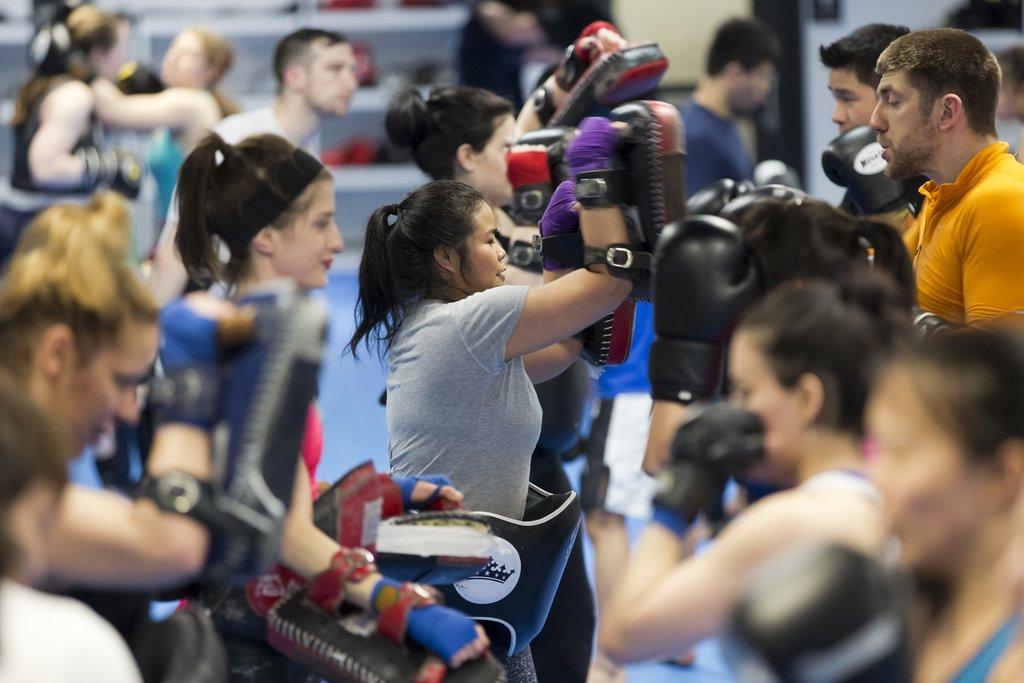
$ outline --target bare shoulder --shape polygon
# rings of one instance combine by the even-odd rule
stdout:
[[[816,542],[834,542],[853,547],[864,552],[874,553],[881,549],[884,538],[884,532],[880,507],[863,496],[844,492],[814,493],[795,489],[770,495],[754,504],[728,526],[719,539],[735,538],[737,548],[745,547],[748,553],[771,554],[788,546]]]
[[[44,116],[48,111],[58,109],[64,111],[76,111],[80,110],[91,111],[95,104],[95,96],[92,89],[86,84],[78,80],[69,80],[59,85],[49,92],[43,100],[41,107],[41,111]]]

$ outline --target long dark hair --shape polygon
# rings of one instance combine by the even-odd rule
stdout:
[[[394,144],[411,148],[416,164],[434,180],[455,178],[457,149],[463,144],[469,144],[478,152],[482,151],[493,134],[500,118],[514,115],[512,103],[487,90],[466,86],[445,86],[432,91],[425,101],[417,89],[411,87],[396,94],[388,109],[385,120],[385,127],[389,138]]]
[[[193,150],[185,160],[179,172],[178,185],[179,220],[176,238],[176,244],[188,273],[197,279],[217,278],[233,284],[246,275],[250,267],[251,257],[247,242],[242,246],[229,244],[230,257],[226,264],[221,264],[214,236],[212,216],[229,215],[247,199],[258,193],[269,193],[282,197],[290,196],[278,184],[272,171],[291,158],[295,147],[281,137],[267,134],[249,137],[235,145],[228,144],[217,133],[210,133]],[[297,216],[307,209],[312,199],[312,182],[270,225],[281,230],[289,226]],[[315,180],[331,180],[330,172],[323,168]]]
[[[770,367],[781,385],[792,388],[805,372],[818,376],[825,389],[824,404],[816,422],[828,428],[859,436],[863,434],[863,413],[873,378],[882,362],[911,339],[911,312],[899,289],[888,275],[862,266],[843,275],[838,283],[817,279],[789,282],[774,289],[743,316],[738,329],[753,331]]]
[[[752,204],[735,218],[758,265],[765,287],[770,288],[788,280],[817,277],[831,279],[851,269],[866,265],[887,273],[893,278],[907,307],[913,306],[916,298],[915,279],[911,260],[899,232],[887,224],[854,216],[820,201],[806,200],[799,204],[780,200],[766,199]]]
[[[409,194],[401,202],[380,207],[371,216],[368,222],[359,270],[359,291],[355,315],[356,329],[347,347],[355,356],[360,342],[370,350],[372,345],[382,355],[389,350],[398,332],[408,305],[425,298],[452,299],[450,290],[436,269],[435,250],[442,247],[453,248],[458,256],[460,272],[465,279],[468,270],[466,242],[476,228],[475,219],[480,207],[485,205],[483,197],[475,188],[452,180],[439,180],[428,183]]]

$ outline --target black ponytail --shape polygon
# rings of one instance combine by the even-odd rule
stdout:
[[[461,144],[470,144],[477,152],[482,151],[505,116],[515,116],[512,103],[489,91],[479,88],[464,86],[448,86],[434,89],[426,101],[415,87],[401,91],[393,98],[386,115],[385,126],[389,139],[398,146],[411,148],[417,166],[433,179],[454,179],[457,165],[456,154]]]
[[[179,171],[177,197],[179,217],[175,242],[187,271],[197,279],[220,278],[221,267],[209,222],[211,195],[217,192],[213,179],[216,170],[218,153],[223,155],[222,164],[236,166],[234,149],[215,133],[211,133],[197,144],[184,161]],[[243,167],[240,172],[248,173]]]
[[[766,199],[752,204],[735,218],[757,263],[767,289],[790,280],[809,278],[834,279],[852,268],[868,266],[892,276],[906,305],[912,306],[916,296],[911,260],[899,233],[887,224],[855,217],[823,202],[805,199],[799,204],[782,200]]]
[[[401,326],[407,306],[425,298],[454,299],[454,294],[435,268],[435,249],[450,246],[458,256],[461,275],[466,278],[469,267],[467,257],[467,239],[475,232],[477,215],[484,204],[483,196],[475,189],[457,181],[441,180],[428,183],[408,195],[400,203],[377,208],[368,221],[359,271],[359,291],[355,315],[356,329],[346,347],[355,357],[361,342],[369,350],[375,349],[382,356],[390,349]]]
[[[838,283],[817,279],[789,282],[775,288],[749,310],[740,322],[739,329],[754,331],[760,347],[780,384],[792,388],[805,372],[818,376],[825,389],[824,404],[817,423],[835,430],[859,436],[863,434],[863,412],[873,378],[881,364],[911,340],[911,314],[900,289],[888,274],[863,265],[843,273]]]

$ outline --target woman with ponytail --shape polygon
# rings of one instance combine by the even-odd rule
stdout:
[[[901,292],[888,277],[863,267],[842,277],[838,284],[816,279],[780,285],[752,307],[742,318],[729,346],[730,406],[749,412],[733,413],[717,408],[696,416],[692,425],[710,438],[733,438],[736,425],[722,421],[722,415],[748,415],[760,425],[754,430],[763,445],[751,464],[740,466],[741,479],[787,489],[764,496],[727,524],[707,551],[695,557],[685,539],[690,517],[664,499],[656,499],[654,519],[642,536],[625,577],[602,619],[599,641],[602,650],[618,662],[665,658],[721,632],[756,567],[781,552],[817,542],[834,542],[874,556],[881,552],[885,536],[881,495],[868,478],[862,452],[862,418],[876,368],[910,336],[910,314]]]
[[[523,132],[517,127],[512,103],[484,89],[466,86],[447,86],[433,89],[425,100],[419,90],[412,88],[399,92],[391,102],[385,120],[386,133],[393,144],[410,149],[417,166],[433,180],[451,179],[467,184],[479,191],[495,215],[498,232],[497,238],[507,253],[512,241],[528,244],[537,231],[535,226],[517,226],[505,210],[512,200],[513,188],[509,176],[508,153]],[[534,272],[511,264],[505,276],[508,283],[533,285],[541,283],[539,264]]]
[[[344,246],[334,218],[335,196],[330,172],[314,157],[275,135],[252,136],[233,146],[211,132],[183,162],[178,188],[179,218],[176,240],[184,266],[194,278],[212,278],[224,284],[232,297],[244,297],[262,284],[281,278],[290,278],[306,291],[325,287],[332,259]],[[328,572],[342,548],[314,525],[312,503],[322,446],[322,424],[314,405],[309,406],[303,447],[281,549],[281,565],[310,580]],[[451,667],[478,656],[487,646],[486,638],[467,616],[437,605],[412,610],[409,615],[409,637],[441,656]],[[250,680],[280,680],[287,676],[309,676],[299,666],[288,661],[264,642],[223,632],[233,676]],[[372,612],[377,594],[399,585],[375,572],[344,585],[346,600]],[[410,503],[421,502],[437,494],[457,503],[462,496],[450,486],[408,479]]]

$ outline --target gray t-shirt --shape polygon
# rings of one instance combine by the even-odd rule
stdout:
[[[518,320],[529,287],[501,285],[450,304],[431,299],[414,304],[407,313],[389,354],[387,417],[390,465],[396,475],[445,474],[464,493],[466,507],[521,519],[524,512],[531,458],[540,433],[542,413],[533,385],[525,371],[521,356],[505,362],[505,347]]]

